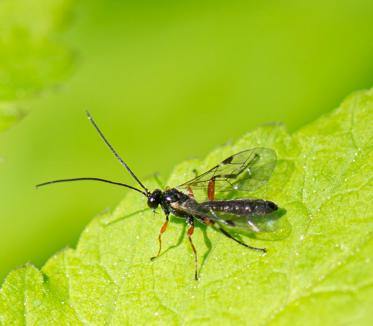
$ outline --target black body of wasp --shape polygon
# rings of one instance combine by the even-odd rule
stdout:
[[[115,156],[137,182],[141,189],[122,183],[94,177],[86,177],[54,180],[36,185],[39,187],[54,183],[87,180],[104,182],[125,187],[143,194],[147,199],[147,204],[151,209],[155,209],[160,205],[165,215],[166,219],[161,228],[158,236],[159,246],[157,254],[150,259],[154,260],[160,255],[162,247],[161,236],[166,231],[169,220],[170,213],[179,218],[183,218],[189,226],[187,233],[194,255],[195,265],[195,279],[198,280],[197,252],[192,240],[192,235],[194,231],[195,220],[213,227],[229,238],[250,249],[266,252],[266,248],[259,248],[251,246],[232,236],[227,230],[242,231],[248,231],[255,234],[266,230],[266,224],[260,222],[265,218],[278,210],[278,206],[271,201],[259,199],[239,199],[215,200],[215,193],[221,193],[234,194],[239,191],[253,191],[266,183],[269,179],[276,164],[276,155],[273,150],[266,148],[255,148],[239,152],[227,158],[219,164],[204,173],[181,185],[164,191],[157,189],[149,191],[122,159],[105,137],[89,113],[87,113],[89,119],[100,136]],[[207,201],[198,202],[194,197],[194,189],[207,189]]]

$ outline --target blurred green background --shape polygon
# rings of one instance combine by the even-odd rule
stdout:
[[[0,279],[12,269],[28,260],[40,266],[53,253],[66,246],[75,246],[80,233],[94,215],[108,208],[113,208],[123,195],[123,189],[102,184],[87,183],[65,184],[37,190],[33,186],[37,183],[55,178],[94,176],[127,182],[133,182],[102,143],[86,119],[84,112],[88,108],[106,135],[142,179],[158,171],[165,178],[179,161],[194,157],[202,157],[215,147],[234,139],[260,124],[281,120],[293,131],[337,106],[344,97],[355,90],[370,87],[373,83],[373,1],[345,1],[81,1],[72,3],[72,13],[67,20],[68,28],[60,37],[75,53],[74,72],[56,88],[49,88],[27,102],[32,111],[19,123],[0,135],[0,179],[0,231]]]

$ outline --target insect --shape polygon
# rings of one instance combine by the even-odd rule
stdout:
[[[188,226],[187,234],[194,256],[195,269],[194,274],[195,279],[198,280],[198,260],[197,251],[192,239],[196,221],[211,226],[230,239],[247,248],[265,253],[267,249],[252,246],[245,243],[236,237],[231,235],[228,230],[258,234],[268,229],[270,225],[264,222],[266,217],[278,211],[278,207],[274,202],[261,199],[231,199],[217,200],[214,196],[218,193],[226,193],[227,197],[232,196],[238,191],[253,191],[266,183],[270,178],[276,164],[276,153],[270,148],[256,148],[245,150],[230,156],[217,165],[207,171],[176,187],[164,190],[158,189],[151,191],[144,185],[109,142],[104,135],[88,111],[87,117],[101,138],[115,156],[137,183],[139,188],[127,184],[94,177],[84,177],[54,180],[38,184],[36,188],[56,183],[88,180],[108,183],[128,188],[142,194],[147,200],[148,207],[154,210],[160,206],[165,215],[165,220],[159,232],[158,239],[158,250],[155,256],[150,259],[153,260],[160,256],[162,249],[162,235],[167,229],[170,214],[185,220]],[[207,200],[200,202],[195,199],[194,192],[199,189],[207,190]]]

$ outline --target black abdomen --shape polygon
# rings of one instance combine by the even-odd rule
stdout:
[[[241,199],[237,200],[233,200],[209,201],[201,203],[200,205],[205,208],[209,210],[211,209],[215,212],[220,212],[229,213],[241,216],[259,216],[269,214],[277,210],[278,206],[272,202],[259,199]]]

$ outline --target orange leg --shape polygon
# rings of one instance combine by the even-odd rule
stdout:
[[[161,238],[163,233],[166,231],[169,220],[169,216],[167,215],[166,215],[166,220],[163,224],[160,230],[158,238],[159,246],[159,248],[156,256],[151,257],[151,259],[152,261],[158,257],[159,257],[160,253],[161,253],[162,243]]]
[[[214,178],[210,179],[210,180],[208,184],[208,198],[210,201],[214,200],[215,196],[215,179]]]
[[[214,224],[214,220],[213,222],[210,218],[206,217],[203,217],[202,220],[203,223],[210,226]]]
[[[187,231],[187,235],[191,246],[194,254],[195,268],[195,280],[198,280],[198,265],[197,256],[197,252],[192,240],[192,235],[194,231],[194,223],[193,219],[190,219],[188,222],[188,223],[190,226],[190,227]]]

